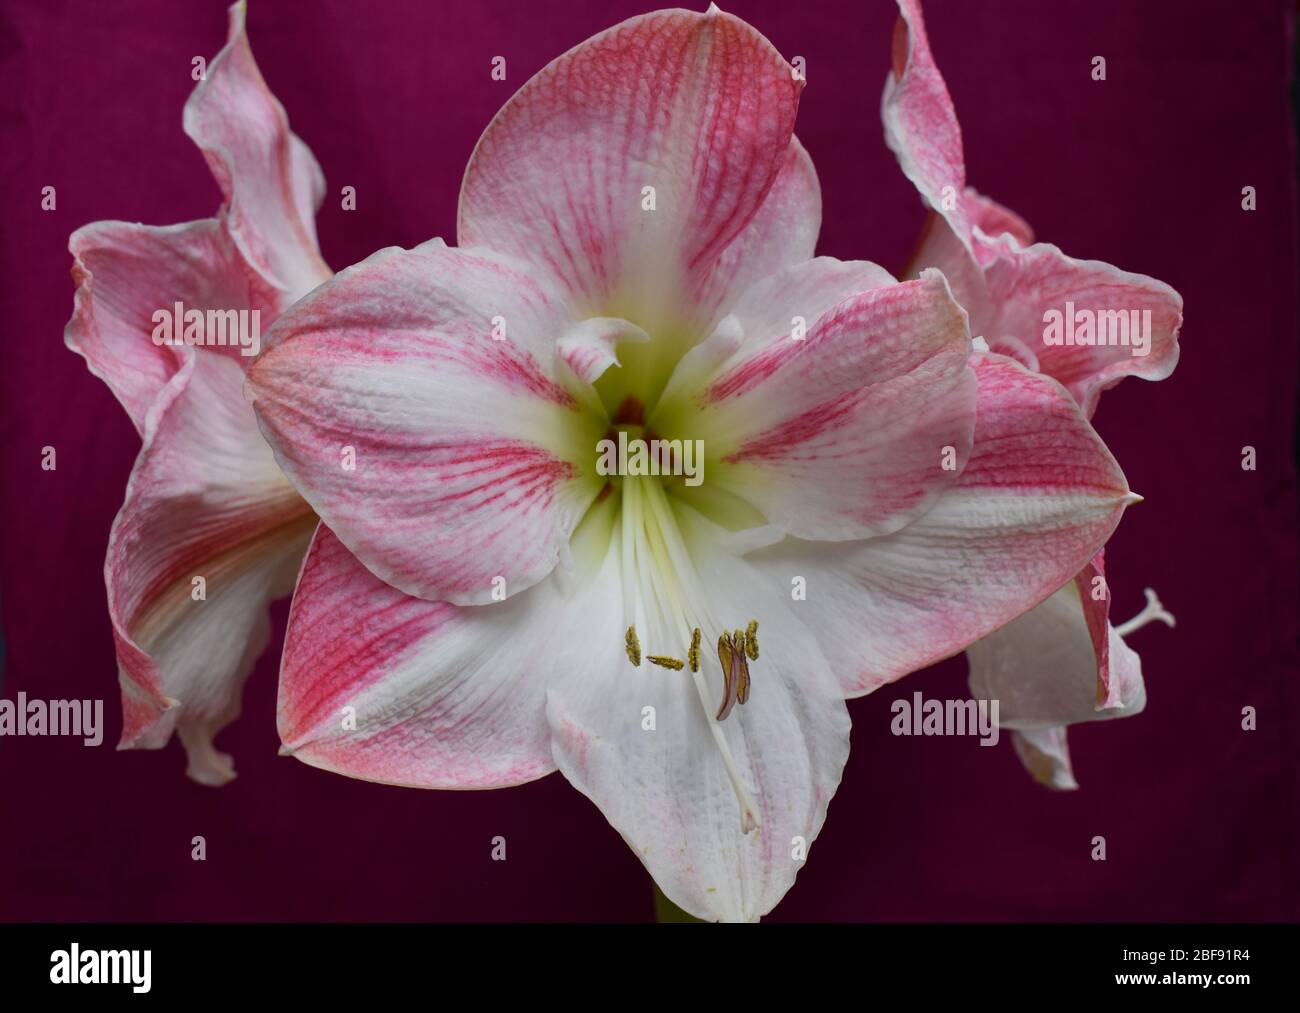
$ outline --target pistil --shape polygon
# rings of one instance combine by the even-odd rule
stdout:
[[[1146,598],[1146,604],[1140,612],[1128,621],[1115,628],[1115,632],[1123,638],[1154,621],[1161,621],[1171,628],[1176,625],[1176,618],[1164,608],[1153,589],[1148,588],[1144,591]]]

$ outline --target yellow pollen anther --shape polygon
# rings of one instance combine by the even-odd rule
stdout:
[[[699,655],[701,639],[701,630],[697,627],[693,630],[691,643],[688,653],[688,659],[690,670],[693,674],[699,671]]]
[[[677,658],[651,655],[647,659],[650,663],[672,670],[680,670],[685,667],[685,663]]]
[[[745,634],[744,643],[745,653],[750,660],[758,660],[759,656],[759,648],[757,638],[758,621],[752,619],[748,625]]]
[[[628,627],[625,637],[626,652],[629,660],[633,666],[639,667],[641,662],[641,648],[634,625]]]

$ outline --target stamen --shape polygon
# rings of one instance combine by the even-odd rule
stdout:
[[[744,647],[744,633],[738,630],[733,633],[723,633],[718,640],[718,654],[724,681],[724,692],[722,704],[714,719],[718,722],[724,721],[736,703],[745,703],[748,698],[750,677]]]
[[[1160,621],[1172,628],[1176,626],[1176,619],[1172,614],[1165,610],[1153,589],[1148,588],[1144,591],[1147,602],[1144,608],[1135,616],[1126,622],[1115,628],[1115,632],[1123,638],[1153,621]]]
[[[651,663],[675,671],[679,671],[685,667],[685,663],[677,658],[662,656],[651,655],[646,658]]]
[[[693,629],[691,644],[688,653],[688,659],[690,670],[693,674],[699,672],[699,654],[701,638],[701,631],[699,627]]]
[[[687,651],[693,681],[721,759],[740,808],[742,834],[761,828],[760,812],[740,776],[729,742],[713,712],[710,692],[701,669],[695,630],[722,628],[711,610],[700,578],[682,538],[673,510],[661,483],[627,475],[622,480],[623,494],[621,532],[624,590],[629,614],[635,609],[636,621],[648,620],[648,643],[654,644],[662,636],[675,634],[696,649]],[[737,671],[730,694],[733,705],[748,698],[748,665],[742,679]],[[745,665],[744,632],[737,629],[733,655]],[[664,667],[686,667],[679,659],[656,656],[647,659],[658,665],[661,659],[677,664]]]
[[[758,660],[759,656],[759,648],[757,638],[758,621],[752,619],[749,623],[745,633],[745,653],[750,660]]]
[[[633,666],[639,667],[641,662],[641,649],[638,637],[636,632],[635,625],[630,625],[627,629],[625,636],[625,640],[626,652],[629,660]]]

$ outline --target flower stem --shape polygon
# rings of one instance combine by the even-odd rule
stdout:
[[[678,907],[663,894],[656,882],[653,885],[656,920],[659,923],[699,923],[702,921],[690,915]]]

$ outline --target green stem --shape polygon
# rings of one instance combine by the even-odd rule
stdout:
[[[657,923],[701,923],[701,920],[690,915],[678,907],[664,895],[657,883],[653,884],[656,919]]]

